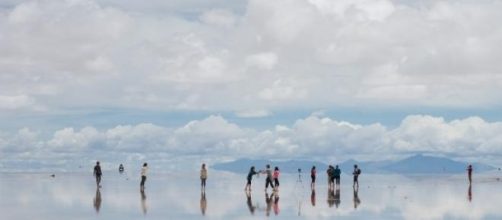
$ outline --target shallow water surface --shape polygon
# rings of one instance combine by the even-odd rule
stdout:
[[[297,174],[281,174],[281,187],[277,193],[265,192],[264,187],[265,178],[261,176],[253,179],[253,191],[249,194],[244,193],[245,174],[210,171],[206,193],[201,193],[197,172],[163,173],[151,173],[147,179],[145,192],[139,191],[139,176],[109,172],[104,174],[101,189],[97,190],[92,173],[57,173],[54,179],[47,173],[0,173],[0,209],[3,219],[249,219],[262,219],[267,216],[271,218],[286,219],[296,218],[309,219],[330,218],[335,217],[349,219],[501,219],[502,183],[495,173],[475,176],[475,180],[470,187],[464,175],[444,176],[411,176],[364,174],[360,178],[360,186],[358,190],[353,189],[350,176],[342,176],[342,184],[339,190],[329,191],[326,185],[326,178],[319,176],[315,191],[310,190],[310,178],[303,177],[299,178]]]

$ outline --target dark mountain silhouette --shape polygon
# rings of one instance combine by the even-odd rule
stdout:
[[[390,160],[378,161],[369,161],[361,162],[351,159],[339,164],[332,165],[338,165],[343,173],[352,174],[354,164],[358,164],[363,173],[392,173],[427,174],[448,173],[453,174],[466,172],[466,168],[469,163],[457,161],[447,158],[442,157],[428,156],[419,154],[400,160],[394,161]],[[257,170],[261,170],[265,169],[265,165],[269,164],[273,167],[278,166],[283,173],[296,173],[299,167],[303,173],[309,173],[312,166],[316,166],[318,173],[324,172],[328,165],[317,161],[301,160],[273,161],[269,160],[239,159],[234,161],[230,162],[216,164],[211,167],[215,169],[240,173],[244,173],[248,171],[251,166],[255,166]],[[495,169],[494,167],[480,163],[472,163],[475,172],[482,172]]]
[[[465,172],[469,163],[456,161],[447,158],[428,156],[419,154],[396,162],[383,167],[387,171],[398,173],[461,173]],[[473,167],[476,171],[481,172],[494,169],[494,167],[482,164],[476,163],[472,163]]]
[[[266,165],[266,164],[270,164],[272,169],[276,166],[280,167],[281,172],[288,173],[297,173],[299,168],[302,170],[302,173],[310,173],[310,170],[314,165],[318,171],[326,169],[327,165],[321,162],[314,161],[300,160],[276,161],[265,160],[243,159],[238,159],[238,160],[230,162],[216,164],[210,167],[215,169],[227,171],[240,173],[249,171],[251,166],[255,166],[256,170],[264,170]]]

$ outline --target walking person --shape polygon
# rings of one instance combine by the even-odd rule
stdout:
[[[311,169],[311,189],[313,190],[315,189],[316,173],[316,168],[314,165]]]
[[[280,184],[279,182],[279,178],[280,172],[278,167],[276,166],[273,173],[274,185],[274,190],[276,190],[277,191]]]
[[[340,188],[340,180],[341,170],[340,170],[338,165],[336,165],[334,169],[334,173],[335,185],[336,183],[335,187],[337,188]]]
[[[205,191],[206,185],[206,180],[208,175],[206,167],[206,166],[203,162],[200,172],[201,186],[201,190],[204,191]]]
[[[471,164],[469,164],[467,169],[468,177],[469,184],[473,183],[472,182],[472,176],[473,168]]]
[[[102,186],[100,185],[102,173],[100,165],[100,163],[101,162],[97,161],[95,166],[94,167],[93,175],[95,176],[96,180],[96,184],[99,189]]]
[[[245,187],[245,191],[251,191],[251,184],[253,175],[255,175],[259,173],[255,171],[255,167],[253,165],[250,169],[250,170],[247,176],[247,183]]]
[[[272,171],[269,164],[266,165],[266,170],[264,172],[267,176],[265,182],[265,191],[267,191],[269,184],[273,190],[274,188],[274,186],[272,180],[273,178]]]
[[[361,171],[358,167],[357,164],[354,165],[353,178],[353,187],[355,188],[356,184],[358,189],[359,187],[358,177],[361,173]]]
[[[147,163],[144,163],[142,168],[141,171],[141,177],[140,190],[143,191],[144,191],[145,187],[145,185],[144,187],[146,181],[147,175],[148,167]]]

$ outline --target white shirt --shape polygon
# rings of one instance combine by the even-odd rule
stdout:
[[[142,166],[141,172],[141,176],[146,176],[148,169],[148,167],[144,166],[143,168]]]

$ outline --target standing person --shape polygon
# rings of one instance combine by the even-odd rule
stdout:
[[[265,191],[267,191],[269,184],[273,190],[274,188],[274,186],[272,181],[273,177],[272,175],[272,171],[269,164],[266,165],[266,170],[263,172],[267,174],[265,185]]]
[[[274,185],[275,183],[274,187],[276,187],[273,189],[278,190],[279,184],[280,186],[279,182],[279,178],[280,172],[278,167],[276,166],[273,173]]]
[[[206,166],[203,162],[200,172],[201,186],[201,190],[205,191],[206,186],[207,172]]]
[[[354,165],[353,178],[353,186],[354,188],[357,184],[357,188],[359,188],[358,176],[361,174],[361,170],[358,168],[357,164]]]
[[[328,188],[329,189],[331,189],[333,186],[334,182],[334,178],[333,173],[334,175],[334,169],[332,165],[329,165],[327,171],[325,172],[327,172]]]
[[[123,174],[122,173],[124,172],[124,168],[123,164],[120,164],[119,167],[119,173]]]
[[[337,188],[340,188],[340,180],[341,170],[340,170],[338,165],[336,165],[334,169],[334,173],[335,183]]]
[[[96,180],[97,187],[99,188],[102,186],[100,185],[102,173],[100,165],[100,163],[101,162],[97,161],[95,166],[94,168],[93,175],[95,176]]]
[[[473,183],[472,182],[472,176],[473,168],[471,164],[469,164],[467,169],[468,177],[469,184]]]
[[[314,190],[315,188],[316,172],[316,168],[314,165],[311,169],[311,189]]]
[[[142,168],[141,171],[141,180],[140,187],[141,191],[144,191],[144,186],[146,179],[148,169],[147,165],[148,167],[147,163],[144,163]]]
[[[250,169],[250,170],[247,176],[247,183],[245,187],[245,191],[251,191],[251,184],[253,175],[259,174],[255,171],[255,167],[253,165]]]

